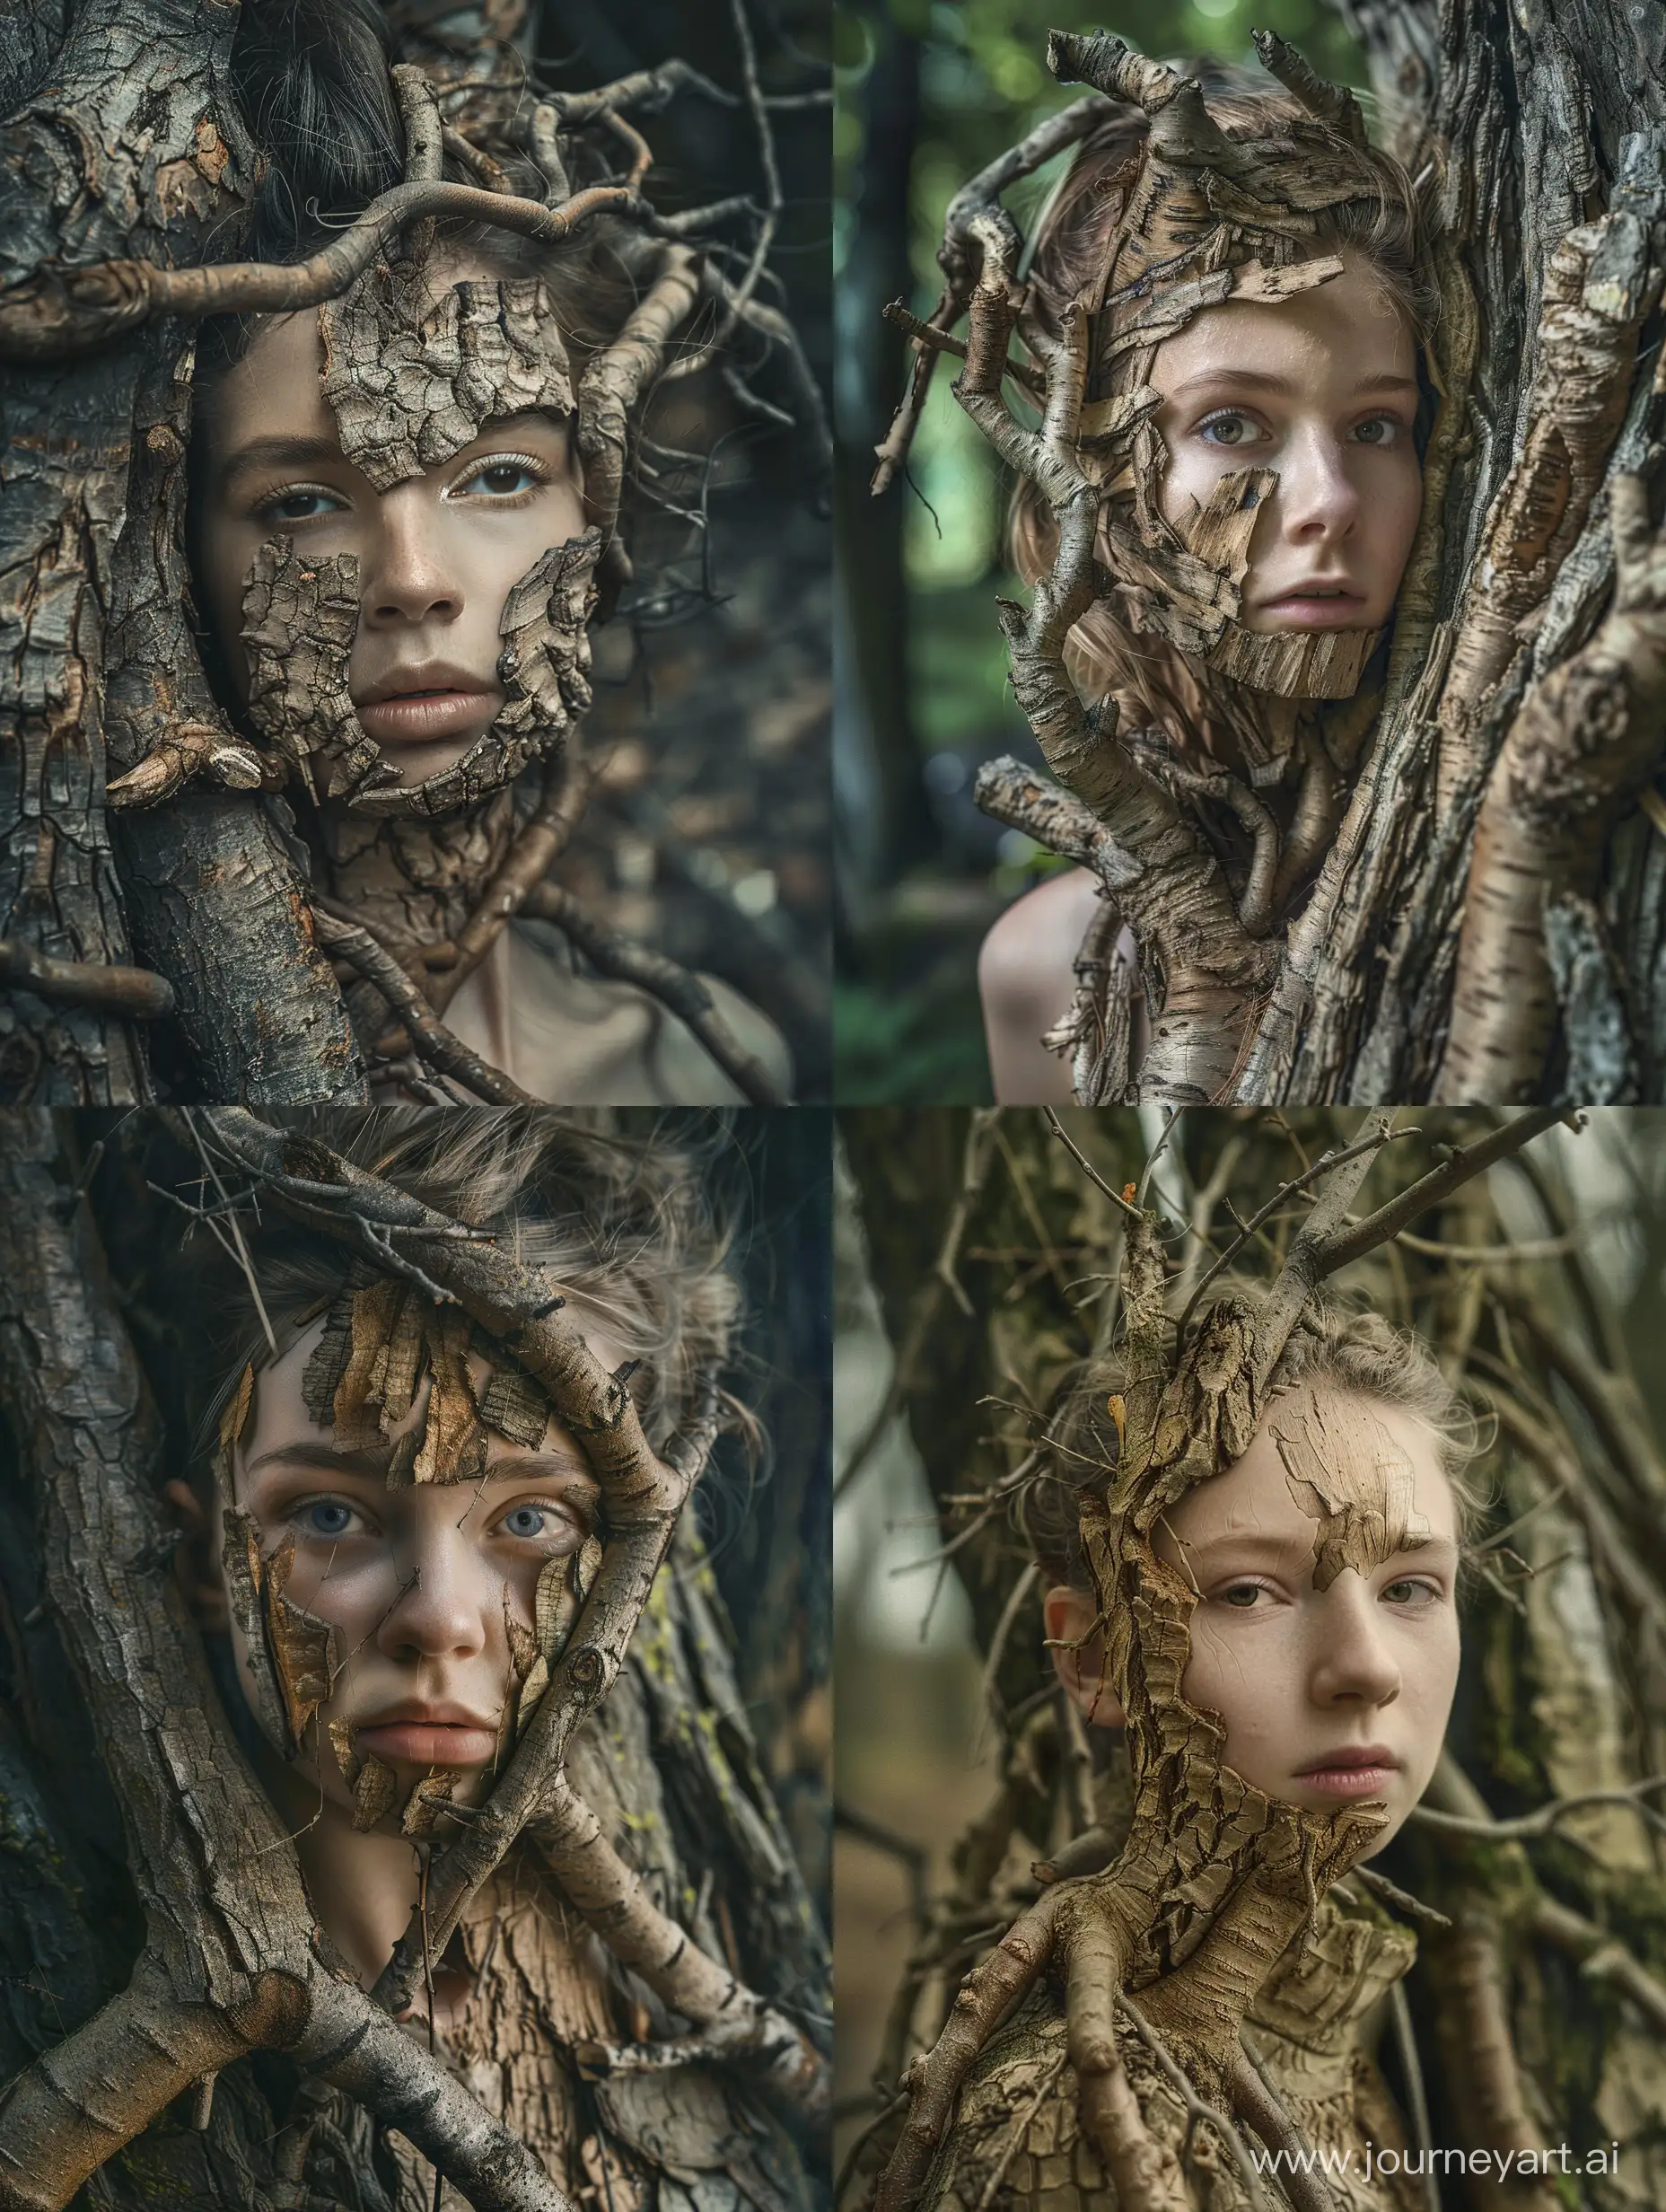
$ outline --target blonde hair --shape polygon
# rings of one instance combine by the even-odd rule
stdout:
[[[1292,1330],[1271,1377],[1268,1395],[1306,1385],[1329,1385],[1408,1414],[1429,1430],[1453,1498],[1460,1559],[1490,1499],[1468,1472],[1481,1445],[1480,1425],[1414,1330],[1398,1329],[1375,1310],[1323,1299],[1311,1304]],[[1052,1581],[1086,1589],[1088,1582],[1078,1525],[1077,1492],[1084,1482],[1113,1472],[1119,1444],[1107,1400],[1122,1388],[1120,1363],[1114,1357],[1083,1364],[1061,1391],[1048,1431],[1048,1465],[1027,1486],[1020,1500],[1021,1524],[1037,1562]],[[1223,1285],[1220,1295],[1255,1310],[1267,1295],[1263,1286]]]
[[[700,1376],[726,1364],[740,1322],[741,1287],[731,1266],[732,1237],[713,1207],[697,1147],[625,1137],[547,1108],[430,1110],[388,1107],[359,1111],[313,1110],[271,1115],[458,1221],[489,1232],[516,1258],[549,1274],[582,1326],[592,1326],[637,1367],[630,1382],[651,1440],[662,1443],[691,1406]],[[262,1364],[269,1351],[250,1273],[282,1342],[284,1327],[344,1288],[355,1257],[345,1244],[288,1222],[270,1207],[243,1226],[250,1268],[247,1272],[206,1235],[189,1241],[177,1288],[192,1310],[191,1338],[201,1348],[192,1427],[206,1444],[246,1363]]]
[[[1229,138],[1252,138],[1275,121],[1313,146],[1317,159],[1352,175],[1355,196],[1317,214],[1316,251],[1352,249],[1369,262],[1417,342],[1424,395],[1414,435],[1420,454],[1425,443],[1434,393],[1422,370],[1439,316],[1441,298],[1430,256],[1439,165],[1432,155],[1415,182],[1405,166],[1386,150],[1358,144],[1284,92],[1263,91],[1249,72],[1205,64],[1187,66],[1203,80],[1209,113]],[[1106,600],[1099,600],[1074,627],[1065,650],[1072,678],[1090,705],[1115,695],[1127,727],[1160,726],[1185,751],[1218,752],[1221,736],[1244,712],[1243,687],[1184,655],[1160,637],[1134,635]],[[1124,107],[1086,137],[1037,224],[1028,273],[1030,311],[1056,335],[1066,304],[1094,295],[1140,155],[1149,122],[1142,110]],[[1009,557],[1031,586],[1050,569],[1057,552],[1057,525],[1037,487],[1026,480],[1013,492],[1008,522]]]

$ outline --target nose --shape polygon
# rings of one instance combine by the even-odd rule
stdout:
[[[455,1525],[455,1514],[423,1514],[396,1549],[399,1589],[376,1631],[376,1646],[384,1655],[406,1663],[430,1658],[470,1657],[483,1649],[487,1642],[486,1603],[472,1553]]]
[[[1346,539],[1355,526],[1362,512],[1361,494],[1347,469],[1347,452],[1330,431],[1311,426],[1292,438],[1280,465],[1276,503],[1284,536],[1292,542],[1312,545]]]
[[[1381,1611],[1369,1584],[1354,1569],[1346,1569],[1337,1576],[1315,1617],[1316,1638],[1309,1686],[1313,1701],[1323,1708],[1383,1707],[1394,1702],[1402,1689],[1401,1671],[1384,1633]]]
[[[461,579],[454,561],[447,557],[444,538],[422,481],[395,487],[380,498],[362,592],[361,624],[385,630],[403,625],[455,621],[463,608]]]

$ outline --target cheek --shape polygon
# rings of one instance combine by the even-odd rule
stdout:
[[[1291,1647],[1292,1628],[1276,1619],[1250,1626],[1206,1615],[1199,1610],[1191,1623],[1191,1657],[1182,1681],[1182,1693],[1191,1705],[1220,1714],[1227,1731],[1226,1760],[1252,1781],[1255,1748],[1270,1742],[1276,1732],[1276,1715],[1288,1707],[1297,1667]]]

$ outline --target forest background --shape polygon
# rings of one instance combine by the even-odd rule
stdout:
[[[971,790],[980,764],[1004,752],[1042,767],[1029,728],[1012,698],[994,599],[1023,592],[1004,560],[1005,470],[950,393],[947,376],[936,378],[913,449],[908,478],[875,500],[867,492],[874,454],[904,387],[906,339],[881,313],[896,298],[928,314],[941,289],[935,258],[946,202],[967,178],[1073,98],[1044,68],[1047,30],[1102,20],[1142,52],[1169,57],[1204,53],[1253,66],[1252,27],[1290,39],[1325,76],[1365,90],[1364,57],[1328,0],[1125,0],[1100,14],[1062,12],[1051,0],[840,0],[836,8],[835,220],[837,696],[834,729],[838,984],[836,994],[837,1094],[842,1102],[975,1103],[991,1096],[974,978],[977,944],[1016,891],[1063,864],[977,810]],[[1008,198],[1023,230],[1069,158],[1062,154]]]

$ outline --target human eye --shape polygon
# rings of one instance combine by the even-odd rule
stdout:
[[[292,1509],[288,1517],[303,1536],[331,1540],[367,1532],[362,1517],[355,1509],[341,1499],[334,1497],[303,1499]]]
[[[1405,434],[1405,426],[1392,414],[1373,415],[1355,426],[1354,435],[1356,442],[1373,447],[1390,448],[1399,444]]]
[[[1439,1584],[1421,1577],[1408,1577],[1400,1579],[1385,1586],[1381,1594],[1385,1601],[1397,1604],[1408,1604],[1420,1609],[1441,1601],[1444,1593]]]
[[[541,1542],[547,1549],[575,1545],[583,1537],[571,1513],[552,1500],[522,1500],[506,1512],[496,1523],[496,1532],[521,1541]]]
[[[345,503],[335,494],[321,487],[294,486],[267,496],[253,510],[256,518],[267,522],[294,524],[319,519],[325,514],[345,511]]]
[[[1263,434],[1258,425],[1249,415],[1238,410],[1222,409],[1206,417],[1197,426],[1197,434],[1205,443],[1228,449],[1236,449],[1257,442]]]
[[[535,457],[528,454],[499,454],[470,464],[468,474],[459,478],[449,488],[448,496],[478,496],[495,504],[515,504],[524,499],[548,481],[548,468]]]
[[[1269,1595],[1264,1584],[1250,1581],[1239,1580],[1224,1585],[1214,1593],[1215,1602],[1241,1612],[1257,1609],[1258,1600]]]

